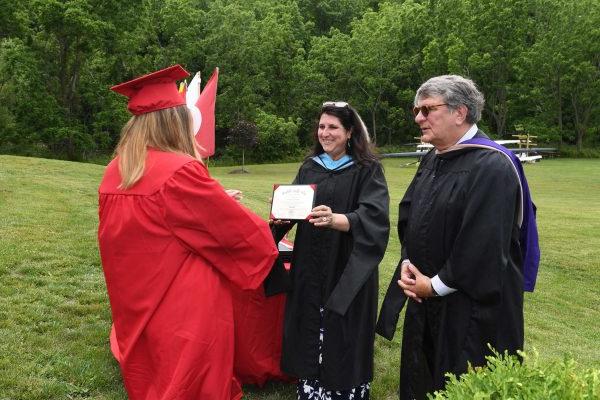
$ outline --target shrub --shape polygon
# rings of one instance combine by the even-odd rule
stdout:
[[[256,146],[258,138],[257,136],[258,130],[256,124],[245,120],[239,120],[233,128],[229,129],[228,142],[235,147],[241,150],[242,154],[241,160],[242,162],[242,171],[245,171],[244,164],[245,166],[245,151]]]
[[[86,159],[88,155],[94,152],[96,145],[91,135],[85,132],[82,126],[71,127],[67,126],[65,127],[51,127],[45,130],[43,134],[43,141],[54,156],[61,158],[65,158],[69,160],[78,161]]]
[[[524,118],[515,124],[515,134],[526,134],[528,133],[533,136],[531,140],[539,147],[538,145],[556,142],[560,141],[561,133],[557,126],[553,125],[548,125],[546,124],[538,118]]]
[[[520,353],[524,360],[521,364],[519,357],[506,355],[502,356],[495,352],[493,356],[487,357],[487,363],[485,367],[470,368],[467,373],[458,378],[451,374],[446,375],[450,378],[444,391],[440,391],[428,395],[429,400],[498,399],[550,400],[573,400],[600,399],[600,370],[588,369],[580,369],[572,359],[543,363],[539,361],[537,353],[530,357],[524,353]]]
[[[16,126],[15,119],[8,109],[0,104],[0,148],[20,142],[21,140],[17,131]]]
[[[584,148],[579,152],[576,147],[567,145],[562,145],[559,149],[559,153],[561,157],[570,158],[600,158],[600,148],[597,147],[593,148]]]
[[[290,118],[286,119],[279,117],[275,115],[260,111],[257,117],[256,123],[258,128],[258,142],[253,152],[253,160],[261,162],[268,162],[285,160],[298,155],[301,151],[297,135],[298,129],[299,121],[294,122]]]

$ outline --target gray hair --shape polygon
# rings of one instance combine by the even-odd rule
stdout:
[[[472,80],[456,75],[444,75],[431,78],[421,85],[417,91],[414,102],[416,106],[419,99],[441,96],[450,110],[455,110],[462,105],[466,106],[468,110],[466,120],[469,124],[476,124],[481,118],[481,113],[485,102],[483,94],[479,91],[476,85]]]

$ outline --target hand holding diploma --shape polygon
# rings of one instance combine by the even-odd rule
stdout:
[[[240,201],[243,199],[243,192],[239,190],[235,189],[225,189],[225,191],[230,197],[239,202]]]
[[[274,187],[271,206],[270,219],[275,220],[306,220],[310,218],[314,203],[316,185],[282,185],[276,184]]]

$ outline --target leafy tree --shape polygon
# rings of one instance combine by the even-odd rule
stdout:
[[[302,42],[306,36],[302,19],[294,2],[283,3],[275,0],[254,0],[245,2],[228,2],[216,1],[211,4],[206,15],[206,33],[199,44],[206,57],[206,64],[212,66],[218,65],[223,73],[219,83],[220,91],[218,110],[220,123],[230,125],[241,119],[253,120],[259,108],[285,113],[290,103],[287,92],[287,86],[293,79],[293,61],[302,47]]]
[[[31,0],[20,3],[22,7],[16,13],[22,22],[21,38],[5,39],[1,52],[4,65],[11,69],[0,69],[0,81],[8,80],[14,89],[13,98],[9,106],[17,122],[19,131],[31,148],[38,148],[37,143],[42,141],[44,149],[57,156],[61,154],[71,158],[78,154],[77,158],[98,148],[89,127],[94,124],[95,109],[103,107],[103,99],[109,95],[107,89],[114,80],[114,51],[119,40],[117,26],[121,26],[128,11],[132,11],[135,2],[125,6],[118,1],[107,1],[100,3],[82,0],[58,1]],[[81,139],[73,142],[85,147],[77,150],[67,146],[62,150],[57,144],[65,137],[73,137],[74,130]],[[105,71],[100,76],[94,75],[93,71]]]
[[[520,91],[525,105],[529,105],[531,124],[538,125],[539,132],[558,132],[554,135],[560,140],[565,138],[576,143],[580,151],[586,134],[595,131],[590,126],[597,117],[600,105],[597,94],[600,89],[600,7],[596,2],[590,1],[573,2],[560,0],[541,0],[536,3],[536,18],[538,25],[535,42],[519,61],[520,77],[523,86]],[[570,136],[567,127],[573,132]]]
[[[254,147],[258,141],[258,129],[255,123],[244,120],[239,120],[229,131],[228,142],[242,150],[242,163],[241,172],[245,173],[249,172],[245,168],[245,151]]]
[[[290,119],[285,119],[263,111],[258,112],[256,125],[258,129],[257,144],[253,152],[254,159],[261,161],[276,161],[286,157],[294,156],[298,155],[300,147],[297,134],[298,128],[298,124]]]
[[[33,21],[40,29],[40,33],[32,37],[34,41],[34,48],[42,59],[47,65],[43,70],[47,73],[49,88],[63,107],[71,113],[76,114],[79,110],[79,92],[82,66],[99,45],[101,39],[110,28],[91,2],[83,0],[60,1],[56,0],[41,0],[32,2]]]
[[[575,141],[578,151],[581,151],[586,134],[591,131],[590,122],[594,121],[599,122],[600,102],[598,95],[600,88],[600,7],[597,2],[584,0],[580,2],[573,2],[561,1],[557,3],[555,18],[556,24],[552,33],[560,35],[560,40],[556,40],[551,46],[548,39],[541,41],[540,47],[547,51],[551,58],[551,65],[559,65],[558,70],[563,83],[556,87],[559,97],[565,96],[571,113],[572,122],[576,135]]]
[[[52,127],[45,130],[42,138],[50,150],[53,154],[62,155],[71,160],[85,159],[88,154],[86,153],[95,147],[92,136],[88,135],[82,127],[76,127],[66,126],[64,127]]]
[[[470,0],[464,3],[468,11],[465,23],[464,41],[468,54],[467,60],[462,60],[457,63],[462,69],[462,73],[474,79],[482,90],[486,99],[485,111],[491,119],[492,125],[497,135],[501,136],[505,134],[513,104],[517,93],[515,85],[516,80],[515,61],[531,44],[530,34],[534,29],[535,23],[531,0]]]
[[[333,29],[329,37],[320,37],[315,39],[309,56],[309,65],[323,75],[323,83],[322,92],[327,94],[327,100],[334,99],[348,100],[364,115],[374,142],[378,142],[378,117],[382,118],[384,126],[388,125],[388,143],[391,142],[391,136],[400,126],[390,126],[385,114],[391,108],[390,104],[398,104],[398,92],[414,85],[421,58],[419,51],[423,34],[419,27],[424,26],[425,10],[423,6],[412,1],[407,1],[401,4],[383,4],[378,12],[366,12],[362,19],[353,22],[351,33],[345,34]],[[400,108],[407,109],[406,97],[402,95]],[[394,112],[398,115],[398,107]]]
[[[388,127],[387,143],[391,144],[393,132],[408,130],[405,124],[392,126],[384,114],[386,109],[398,113],[398,109],[391,108],[390,104],[398,104],[402,110],[408,110],[412,100],[412,95],[408,103],[403,95],[405,89],[410,88],[418,78],[418,71],[422,58],[419,50],[423,47],[424,26],[426,26],[426,8],[422,5],[409,0],[400,5],[392,4],[383,4],[378,12],[366,12],[362,18],[353,23],[352,36],[350,43],[354,62],[349,66],[354,77],[353,81],[361,92],[360,101],[363,108],[369,109],[371,134],[374,142],[379,144],[377,118],[381,117]]]
[[[0,125],[0,136],[4,148],[27,153],[32,148],[31,144],[39,140],[39,135],[48,126],[59,126],[63,124],[62,109],[54,97],[48,96],[43,75],[39,72],[43,67],[35,53],[23,40],[17,38],[3,39],[0,45],[0,100],[7,125]]]
[[[327,34],[333,28],[348,33],[352,20],[359,17],[368,10],[370,6],[374,6],[376,2],[365,0],[299,0],[298,4],[302,14],[307,16],[307,20],[311,23],[314,28],[314,34],[317,36]]]
[[[0,14],[0,39],[11,37],[16,37],[21,36],[25,28],[26,18],[24,18],[27,9],[25,1],[19,2],[11,0],[0,0],[0,10],[3,10]]]
[[[189,70],[210,73],[216,65],[221,67],[217,108],[217,132],[226,132],[240,121],[276,124],[259,131],[295,132],[301,146],[310,143],[314,119],[321,102],[328,100],[347,100],[359,110],[378,144],[405,142],[417,132],[410,111],[415,89],[428,77],[454,72],[475,79],[487,98],[482,125],[488,132],[504,136],[516,122],[548,140],[556,139],[576,143],[579,148],[600,142],[599,89],[600,4],[593,0],[389,0],[325,1],[307,0],[134,0],[127,2],[116,0],[30,0],[14,1],[0,0],[0,147],[3,151],[73,158],[87,157],[94,152],[110,153],[129,114],[125,108],[126,99],[107,90],[111,85],[178,62]],[[259,148],[254,156],[264,158]]]
[[[10,151],[13,144],[19,141],[18,132],[16,128],[16,122],[13,114],[4,105],[0,105],[0,151]]]

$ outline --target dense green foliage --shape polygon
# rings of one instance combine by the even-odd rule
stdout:
[[[600,398],[600,370],[578,368],[572,359],[565,359],[548,363],[543,363],[539,361],[537,356],[530,357],[523,353],[524,359],[523,364],[516,356],[500,355],[496,352],[494,357],[488,357],[486,367],[470,369],[468,374],[463,375],[459,378],[449,373],[449,382],[444,390],[428,397],[432,400],[453,400],[476,399],[481,400],[504,399],[540,400],[591,400]]]
[[[257,147],[254,152],[254,157],[263,161],[277,161],[284,157],[292,157],[299,154],[299,144],[297,134],[298,128],[298,124],[288,118],[288,120],[262,111],[257,115],[258,137]]]
[[[494,137],[505,137],[514,132],[515,123],[538,137],[538,143],[572,144],[577,150],[600,145],[600,3],[596,0],[319,0],[108,0],[0,0],[0,152],[83,159],[111,152],[127,117],[124,98],[107,90],[111,85],[178,62],[192,72],[202,71],[205,82],[214,67],[221,67],[217,107],[217,134],[225,134],[241,120],[259,125],[269,115],[294,124],[300,145],[309,144],[317,106],[326,100],[346,99],[358,108],[379,146],[410,142],[417,132],[410,111],[415,90],[429,76],[455,72],[473,78],[487,97],[482,126]],[[254,160],[283,158],[287,155],[259,153],[262,147],[257,145]],[[224,138],[217,139],[217,156],[227,151]]]

